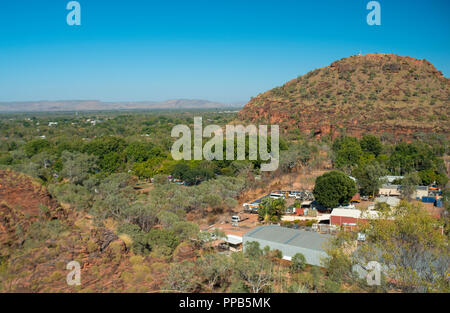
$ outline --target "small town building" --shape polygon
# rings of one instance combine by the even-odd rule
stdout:
[[[401,194],[401,185],[384,184],[379,190],[379,195],[386,196],[400,196]]]
[[[275,225],[269,225],[267,226],[260,226],[250,231],[243,236],[244,249],[247,242],[258,242],[261,249],[267,246],[272,250],[281,250],[284,259],[289,260],[297,253],[304,254],[307,264],[321,266],[321,260],[327,256],[325,249],[328,242],[332,236],[315,232],[288,228]]]
[[[404,178],[404,176],[383,176],[385,177],[381,177],[380,179],[388,183],[388,184],[392,184],[395,180],[400,180]]]
[[[361,202],[361,198],[360,193],[358,193],[354,195],[350,201],[350,203],[359,203]]]
[[[398,205],[400,202],[401,201],[400,198],[396,197],[388,196],[380,196],[375,199],[376,204],[377,203],[385,203],[389,205],[390,207],[394,207]]]
[[[415,195],[414,195],[416,199],[422,199],[422,197],[426,197],[429,196],[429,190],[428,186],[417,186]]]
[[[239,236],[236,235],[228,234],[225,239],[225,241],[227,244],[231,252],[232,251],[240,251],[242,248],[243,238]]]
[[[386,196],[401,196],[401,194],[402,186],[400,185],[384,184],[379,190],[379,195]],[[422,199],[422,197],[424,197],[428,196],[429,190],[428,191],[428,186],[417,186],[415,191],[412,196],[414,198],[418,199]]]
[[[338,226],[352,226],[350,227],[356,226],[358,222],[365,221],[374,218],[378,218],[378,211],[369,210],[362,212],[361,210],[355,209],[337,208],[332,211],[330,215],[330,224]]]

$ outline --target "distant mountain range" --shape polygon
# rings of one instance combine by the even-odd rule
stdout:
[[[225,104],[206,100],[190,99],[174,99],[160,102],[151,101],[133,102],[104,102],[96,100],[72,100],[50,101],[35,101],[13,102],[0,102],[0,112],[47,112],[70,111],[87,111],[110,110],[133,110],[146,109],[150,110],[155,109],[159,110],[164,109],[172,110],[179,109],[198,109],[231,108],[238,108],[243,107],[244,104],[235,103],[231,104]]]

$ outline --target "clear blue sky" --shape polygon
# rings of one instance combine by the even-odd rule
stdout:
[[[356,54],[361,50],[363,54],[375,52],[400,54],[430,60],[447,78],[450,71],[450,0],[381,0],[381,26],[369,26],[366,22],[368,0],[299,1],[287,0],[158,0],[80,0],[82,26],[67,26],[66,0],[0,0],[0,101],[83,99],[95,99],[109,101],[163,100],[177,98],[195,98],[226,102],[246,102],[249,98],[318,67],[326,66],[335,60]]]

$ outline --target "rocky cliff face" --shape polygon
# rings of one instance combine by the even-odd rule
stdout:
[[[71,292],[81,290],[66,284],[66,275],[70,272],[66,270],[66,264],[74,260],[80,261],[83,284],[83,288],[91,292],[123,290],[124,286],[119,279],[123,271],[131,266],[128,261],[129,253],[124,243],[110,230],[93,225],[86,214],[69,209],[65,209],[49,194],[45,188],[28,176],[7,170],[0,170],[0,292]]]
[[[264,124],[268,123],[280,125],[280,130],[287,132],[299,130],[300,132],[320,136],[328,134],[334,137],[344,132],[349,135],[360,136],[365,133],[388,134],[409,137],[414,134],[431,132],[449,135],[450,101],[450,81],[428,61],[394,55],[375,54],[353,56],[334,62],[329,66],[317,69],[253,98],[239,113],[239,119],[248,122]]]

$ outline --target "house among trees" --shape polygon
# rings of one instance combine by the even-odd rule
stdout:
[[[401,185],[385,184],[379,189],[379,195],[384,196],[401,196],[402,194],[402,189],[403,187]],[[427,197],[428,195],[428,186],[417,186],[414,191],[412,195],[412,198],[418,199],[422,199],[422,197]]]

